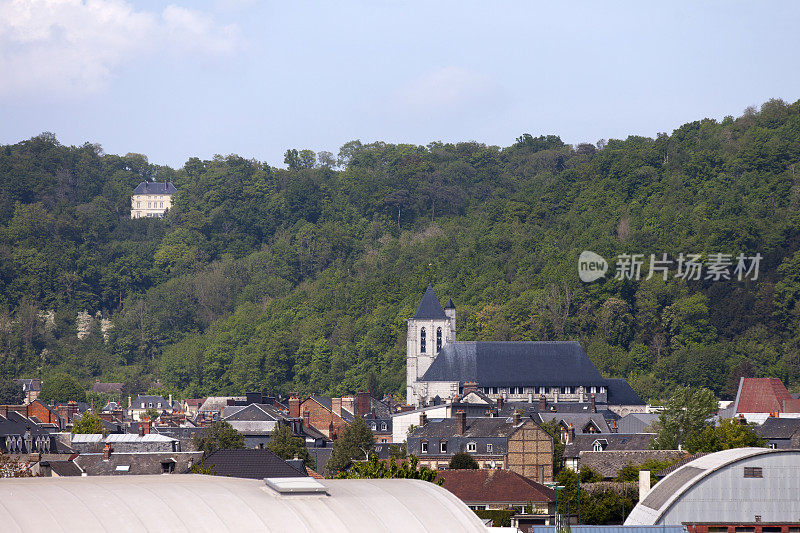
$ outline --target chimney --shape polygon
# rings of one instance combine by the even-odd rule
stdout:
[[[419,425],[420,427],[424,427],[427,423],[427,416],[425,412],[421,412],[423,413],[420,413],[420,418]]]
[[[329,422],[328,431],[329,435],[328,436],[331,440],[335,440],[336,437],[332,420]]]
[[[567,444],[574,442],[575,438],[575,430],[574,425],[570,423],[568,427],[568,435]]]
[[[342,416],[342,398],[340,397],[338,398],[332,398],[332,412],[336,415],[340,417]]]
[[[132,403],[131,395],[128,395],[128,402],[127,407],[131,409]]]
[[[288,402],[289,412],[289,417],[296,418],[300,417],[300,401],[296,394],[297,393],[292,393],[292,394]]]
[[[463,435],[466,431],[466,414],[464,410],[459,410],[456,414],[456,425],[457,435]]]
[[[540,412],[542,412],[546,410],[547,406],[547,402],[546,397],[544,394],[540,394],[539,399],[539,406],[538,408]]]
[[[355,397],[341,397],[341,403],[342,409],[349,411],[351,413],[355,414],[356,406],[356,401]]]
[[[140,437],[144,436],[144,429],[142,424],[140,422],[138,429],[138,434]]]
[[[170,412],[173,410],[173,396],[170,392],[168,399],[168,408]]]
[[[516,426],[520,424],[521,420],[521,416],[519,411],[515,410],[513,414],[513,424]]]
[[[477,382],[473,381],[469,381],[464,383],[462,390],[463,395],[466,395],[471,392],[477,392]]]
[[[310,412],[308,411],[304,411],[303,416],[303,427],[307,427],[306,428],[311,426],[310,421]]]
[[[140,422],[140,431],[143,431],[143,435],[151,434],[150,433],[150,426],[151,422],[152,421],[148,420],[144,422]]]
[[[502,409],[502,408],[504,404],[504,400],[502,396],[499,396],[497,400],[497,405],[498,409]]]
[[[104,461],[108,461],[113,450],[112,449],[110,445],[111,444],[106,444],[104,448],[103,455],[103,459]]]
[[[371,396],[370,392],[358,392],[356,399],[356,416],[362,416],[366,415],[371,412]]]
[[[642,502],[649,493],[651,489],[651,479],[649,470],[639,470],[639,501]]]
[[[595,395],[593,392],[590,397],[591,409],[592,414],[597,412],[596,404],[596,400]]]

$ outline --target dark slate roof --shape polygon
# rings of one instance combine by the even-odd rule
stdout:
[[[499,417],[483,417],[479,418],[466,418],[467,425],[466,430],[462,436],[465,437],[507,437],[511,435],[516,428],[513,423],[512,419]],[[447,418],[440,421],[430,421],[424,426],[415,428],[411,436],[415,438],[436,439],[445,439],[455,436],[457,432],[457,420],[454,418]],[[526,418],[521,421],[522,423],[531,419]]]
[[[594,442],[599,440],[604,441],[604,451],[627,450],[648,450],[654,434],[635,434],[605,433],[603,434],[576,434],[572,443],[565,445],[564,458],[572,458],[579,457],[581,451],[592,451]]]
[[[445,309],[455,309],[455,307],[453,303],[451,298],[448,297],[448,301],[445,307]]]
[[[618,428],[620,433],[642,433],[646,428],[651,427],[653,423],[659,420],[660,414],[658,413],[631,413],[618,420]]]
[[[153,403],[154,408],[157,408],[158,403],[161,403],[162,409],[168,407],[169,405],[166,399],[159,395],[139,395],[136,399],[132,401],[130,408],[135,409],[141,409],[141,403],[145,403],[146,409],[149,403]]]
[[[594,366],[578,342],[573,341],[563,342],[491,342],[457,341],[446,344],[424,375],[421,381],[476,381],[480,387],[493,386],[606,386],[607,382]]]
[[[794,418],[782,418],[768,417],[762,425],[755,428],[756,433],[763,438],[768,439],[791,439],[800,429],[800,419]]]
[[[645,405],[645,403],[631,387],[625,379],[619,378],[609,378],[607,381],[609,403],[616,405]]]
[[[63,477],[66,476],[82,476],[82,471],[78,465],[74,461],[68,460],[56,460],[47,462],[53,472],[59,476]]]
[[[447,316],[438,299],[431,285],[428,286],[418,307],[413,317],[415,319],[447,319]]]
[[[204,452],[112,452],[108,461],[104,460],[103,453],[82,453],[73,460],[90,476],[101,475],[153,475],[162,473],[162,463],[169,462],[175,462],[174,474],[188,473],[190,460],[195,464],[200,462]]]
[[[286,461],[267,449],[237,449],[233,450],[221,450],[211,453],[204,458],[205,466],[211,469],[216,475],[240,478],[259,479],[278,477],[300,477],[305,476]]]
[[[143,181],[134,189],[133,193],[134,195],[145,194],[173,194],[177,192],[177,190],[172,182],[149,182]]]
[[[584,429],[591,424],[595,426],[600,433],[611,433],[611,430],[604,416],[600,413],[570,413],[548,412],[539,412],[536,416],[543,422],[548,422],[554,420],[567,426],[572,425],[576,433],[582,433]]]
[[[225,420],[232,421],[271,421],[284,420],[288,417],[271,405],[263,404],[250,404],[239,409],[224,417]]]

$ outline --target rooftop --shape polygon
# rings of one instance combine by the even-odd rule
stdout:
[[[440,472],[440,477],[444,478],[443,487],[457,496],[463,501],[470,504],[483,502],[514,503],[541,502],[555,502],[556,496],[556,491],[509,470],[483,469],[465,469],[463,470],[447,470]]]
[[[448,318],[437,297],[431,285],[428,286],[412,319],[446,319]],[[452,304],[451,300],[448,304]]]
[[[137,185],[133,192],[133,195],[148,194],[162,194],[160,195],[168,194],[170,195],[178,192],[172,182],[149,182],[143,181]]]
[[[734,406],[734,413],[749,413],[800,412],[800,400],[794,399],[779,378],[743,378],[740,381]]]

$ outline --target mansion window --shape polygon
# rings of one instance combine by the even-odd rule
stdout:
[[[441,441],[440,444],[440,453],[445,454],[443,453],[447,453],[447,441]]]
[[[421,453],[428,453],[428,442],[426,441],[421,441],[420,445],[421,447]]]
[[[476,452],[477,447],[475,442],[471,442],[467,444],[467,452]]]
[[[490,443],[486,445],[486,452],[490,454],[493,453],[493,444]]]
[[[564,394],[571,394],[572,392],[572,391],[571,387],[564,387]]]
[[[421,328],[420,337],[420,352],[422,353],[426,353],[426,330],[425,328]]]
[[[604,387],[600,387],[600,393],[602,394],[606,393],[606,388]]]
[[[436,352],[439,353],[442,347],[442,332],[441,327],[438,327],[436,333]]]

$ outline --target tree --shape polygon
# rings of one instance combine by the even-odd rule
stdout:
[[[72,434],[100,434],[104,433],[104,429],[102,421],[98,415],[94,413],[88,412],[82,415],[78,421],[74,423],[72,430]]]
[[[41,393],[38,398],[45,402],[54,401],[60,403],[71,401],[85,402],[86,397],[86,390],[71,376],[64,373],[60,373],[52,375],[43,381]]]
[[[13,405],[21,404],[25,396],[22,386],[12,380],[0,379],[0,404]]]
[[[280,457],[285,460],[296,458],[303,460],[304,464],[310,468],[315,469],[317,465],[310,455],[302,437],[293,435],[291,427],[286,424],[278,424],[271,434],[268,445],[268,449]]]
[[[475,459],[469,453],[463,452],[456,452],[451,459],[448,468],[453,469],[478,469],[479,466]]]
[[[227,421],[216,421],[209,425],[201,432],[194,435],[193,440],[197,449],[208,453],[219,450],[226,449],[241,449],[245,447],[245,440],[243,435],[237,431]]]
[[[677,449],[679,445],[684,446],[704,430],[708,420],[717,409],[717,402],[713,393],[707,389],[693,389],[689,387],[679,386],[669,400],[665,410],[661,413],[656,424],[657,434],[652,443],[653,449]]]
[[[376,479],[389,478],[418,479],[439,485],[443,485],[444,479],[438,477],[438,472],[423,465],[419,466],[419,459],[413,455],[407,461],[403,461],[398,465],[393,457],[389,459],[388,467],[385,461],[379,461],[377,454],[372,453],[367,461],[355,463],[348,469],[344,471],[340,471],[332,477],[339,479]]]
[[[145,415],[150,421],[154,422],[159,419],[160,413],[157,409],[153,408],[149,408],[145,411]]]
[[[361,417],[356,417],[345,429],[340,437],[335,441],[331,457],[326,466],[326,471],[331,472],[344,471],[348,469],[354,461],[363,461],[367,460],[374,447],[375,440],[374,436]]]
[[[756,433],[753,424],[748,424],[742,419],[725,419],[717,426],[707,426],[700,432],[687,439],[686,448],[690,453],[704,452],[709,453],[728,449],[746,447],[762,447],[767,442]]]

